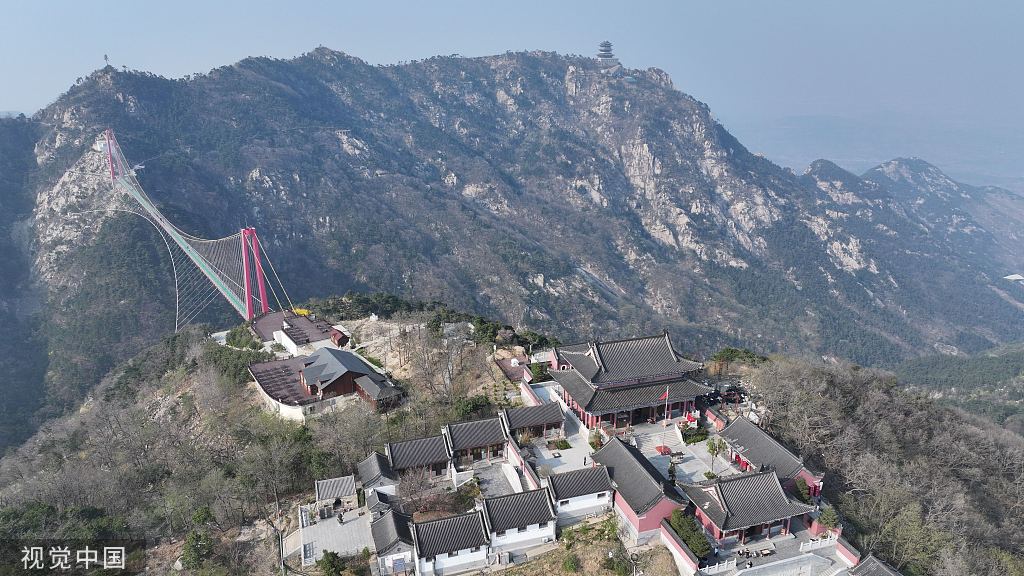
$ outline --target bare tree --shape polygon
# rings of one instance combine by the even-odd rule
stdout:
[[[422,467],[405,470],[401,475],[398,490],[399,501],[403,512],[410,515],[420,511],[432,488],[431,474],[428,468]]]

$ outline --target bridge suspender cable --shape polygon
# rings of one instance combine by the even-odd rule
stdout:
[[[104,134],[108,171],[114,194],[114,204],[105,210],[129,212],[147,219],[159,232],[170,254],[175,285],[176,313],[175,329],[179,330],[194,319],[220,294],[244,320],[252,320],[256,315],[271,311],[266,288],[269,278],[264,271],[264,261],[268,265],[290,308],[294,307],[254,228],[247,227],[228,237],[217,239],[204,239],[185,233],[166,218],[144,191],[137,179],[134,170],[125,158],[112,131],[108,129]],[[280,309],[282,303],[272,282],[270,289]]]

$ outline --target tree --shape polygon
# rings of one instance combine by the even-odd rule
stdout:
[[[811,502],[810,490],[808,485],[805,479],[799,476],[795,481],[795,485],[797,494],[801,501],[807,503]]]
[[[204,530],[197,529],[189,533],[186,537],[183,549],[182,558],[182,565],[186,568],[193,570],[200,568],[204,560],[210,557],[213,551],[213,541],[209,534]]]
[[[823,507],[817,520],[819,524],[828,528],[836,528],[839,524],[838,514],[832,506]]]
[[[316,566],[324,576],[340,576],[345,570],[346,564],[343,558],[337,553],[333,551],[325,551],[322,557],[316,562]]]
[[[296,462],[298,451],[296,442],[290,438],[273,435],[269,438],[251,443],[243,455],[243,467],[245,472],[273,497],[277,514],[281,509],[281,496],[288,491],[297,472]]]
[[[712,456],[711,465],[711,473],[714,474],[715,462],[718,456],[727,450],[727,443],[720,437],[707,439],[707,452]]]
[[[410,515],[420,511],[426,497],[432,485],[430,470],[424,467],[415,467],[402,472],[398,488],[398,494],[403,512]]]
[[[695,518],[687,515],[680,509],[675,509],[669,519],[669,523],[673,529],[696,556],[702,559],[708,556],[712,550],[710,544],[707,540],[701,527],[698,526]]]

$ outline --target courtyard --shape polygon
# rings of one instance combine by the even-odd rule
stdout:
[[[328,550],[336,552],[343,557],[360,554],[364,548],[375,550],[370,530],[371,515],[363,509],[352,510],[340,515],[319,519],[306,507],[299,507],[302,545],[301,550],[303,567],[314,563]]]

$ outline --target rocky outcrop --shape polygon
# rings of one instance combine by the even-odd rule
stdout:
[[[34,201],[31,241],[35,270],[57,303],[87,268],[105,260],[82,252],[94,241],[97,219],[87,224],[73,213],[110,207],[95,135],[112,126],[130,160],[146,162],[138,177],[151,196],[176,223],[199,236],[222,237],[249,223],[255,225],[295,299],[354,290],[384,290],[415,298],[437,299],[548,330],[566,338],[631,334],[668,327],[680,332],[684,350],[699,355],[727,342],[763,349],[812,352],[883,364],[944,344],[967,350],[1024,337],[1020,296],[998,282],[1013,257],[1011,232],[997,225],[996,208],[1013,213],[1013,201],[986,189],[963,187],[923,164],[898,160],[858,177],[825,160],[799,176],[749,152],[714,120],[708,107],[676,89],[662,70],[602,69],[593,59],[536,52],[477,58],[440,57],[396,66],[376,67],[336,51],[319,49],[295,60],[250,59],[178,82],[109,68],[95,73],[36,116],[35,172],[27,186]],[[162,294],[140,294],[138,306],[160,311]]]

